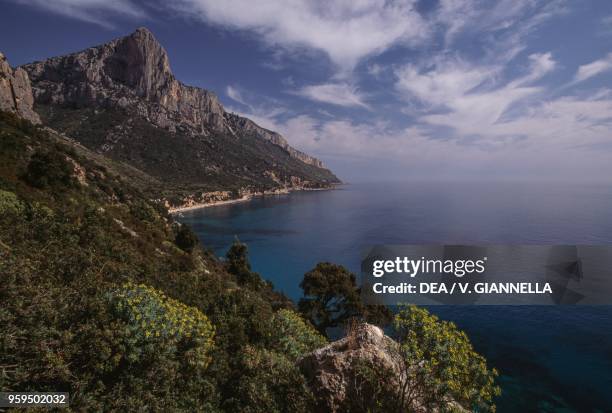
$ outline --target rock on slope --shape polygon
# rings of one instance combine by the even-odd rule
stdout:
[[[343,338],[304,356],[298,360],[298,364],[308,381],[311,388],[317,399],[317,412],[343,412],[348,410],[357,403],[362,410],[367,407],[360,404],[369,401],[363,399],[374,395],[367,393],[363,395],[356,373],[356,367],[365,362],[369,366],[373,366],[385,380],[377,384],[384,387],[389,397],[399,401],[402,387],[405,383],[406,368],[398,352],[398,343],[384,334],[383,330],[371,324],[364,323],[357,326]],[[426,409],[418,400],[412,400],[406,411],[418,413],[426,413],[431,410]],[[464,408],[449,397],[448,408],[454,412],[467,412]],[[393,406],[401,411],[401,407]]]
[[[4,55],[0,52],[0,110],[14,113],[36,124],[40,123],[40,118],[33,109],[33,105],[34,101],[30,81],[27,72],[20,68],[13,70]]]
[[[248,119],[226,112],[214,93],[200,88],[185,85],[176,79],[171,71],[167,53],[148,29],[140,28],[130,35],[80,52],[22,66],[30,76],[37,108],[51,126],[72,135],[90,148],[128,162],[159,178],[172,178],[176,181],[200,184],[209,189],[228,189],[226,184],[213,185],[218,182],[239,181],[242,187],[256,187],[260,190],[287,187],[323,187],[340,182],[319,160],[292,148],[280,134],[262,128]],[[168,140],[178,136],[187,147],[179,148],[176,141],[168,145]],[[87,129],[88,125],[96,124],[95,129]]]
[[[401,370],[398,364],[394,349],[398,344],[386,336],[380,328],[370,324],[362,324],[345,337],[313,352],[303,357],[298,362],[301,369],[309,381],[312,389],[318,400],[318,412],[339,412],[344,410],[345,404],[349,398],[355,397],[355,366],[361,361],[366,361],[399,375]]]

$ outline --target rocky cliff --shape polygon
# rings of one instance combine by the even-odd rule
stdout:
[[[20,68],[12,69],[4,55],[0,51],[0,110],[14,113],[36,124],[40,122],[40,118],[33,109],[33,105],[34,101],[30,81],[27,72]]]
[[[292,148],[280,134],[266,130],[248,119],[226,112],[215,94],[207,90],[185,85],[176,79],[171,70],[167,53],[147,28],[139,28],[131,35],[76,53],[22,66],[32,78],[35,99],[39,104],[73,105],[79,107],[128,108],[133,112],[144,117],[156,126],[172,132],[179,130],[195,136],[222,133],[245,135],[270,142],[282,148],[293,158],[322,169],[323,164],[318,160]]]

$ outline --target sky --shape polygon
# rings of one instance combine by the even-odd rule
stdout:
[[[281,132],[294,147],[320,158],[346,182],[419,179],[552,180],[587,182],[612,182],[612,0],[395,0],[177,0],[170,2],[158,0],[0,0],[0,48],[13,66],[79,50],[131,33],[139,26],[148,27],[167,50],[173,71],[182,82],[212,90],[218,95],[227,110],[249,117],[265,128]]]

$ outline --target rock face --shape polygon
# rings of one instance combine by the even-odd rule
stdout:
[[[248,119],[226,112],[214,93],[200,88],[185,85],[176,79],[172,73],[167,53],[147,28],[139,28],[131,35],[76,53],[22,66],[32,78],[34,96],[37,103],[86,107],[118,107],[126,108],[144,117],[156,126],[173,132],[180,130],[195,135],[207,135],[217,133],[226,133],[266,140],[282,148],[291,156],[307,164],[322,168],[323,164],[318,160],[292,148],[280,134],[266,130]]]
[[[345,401],[354,394],[354,366],[361,361],[366,361],[399,375],[401,370],[394,352],[397,343],[385,335],[381,329],[373,325],[363,323],[347,336],[307,355],[298,361],[300,368],[309,381],[311,387],[319,402],[317,411],[324,412],[342,412]]]
[[[30,81],[27,72],[20,68],[13,70],[4,55],[0,52],[0,110],[13,113],[36,124],[40,123],[40,118],[33,109],[33,105],[34,101]]]
[[[257,138],[263,139],[276,145],[287,151],[291,156],[302,161],[303,162],[320,168],[324,168],[323,162],[291,147],[283,136],[276,132],[271,131],[261,127],[256,124],[248,118],[241,117],[235,114],[230,114],[226,112],[225,117],[226,121],[233,129],[239,131],[243,134],[252,135]]]

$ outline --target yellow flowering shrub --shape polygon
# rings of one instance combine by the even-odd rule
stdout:
[[[190,365],[206,368],[210,362],[210,352],[214,345],[214,328],[207,317],[198,309],[184,304],[167,296],[162,292],[146,285],[128,282],[110,293],[109,297],[113,311],[126,322],[131,333],[138,342],[149,343],[159,341],[175,343],[185,349],[185,358]]]

